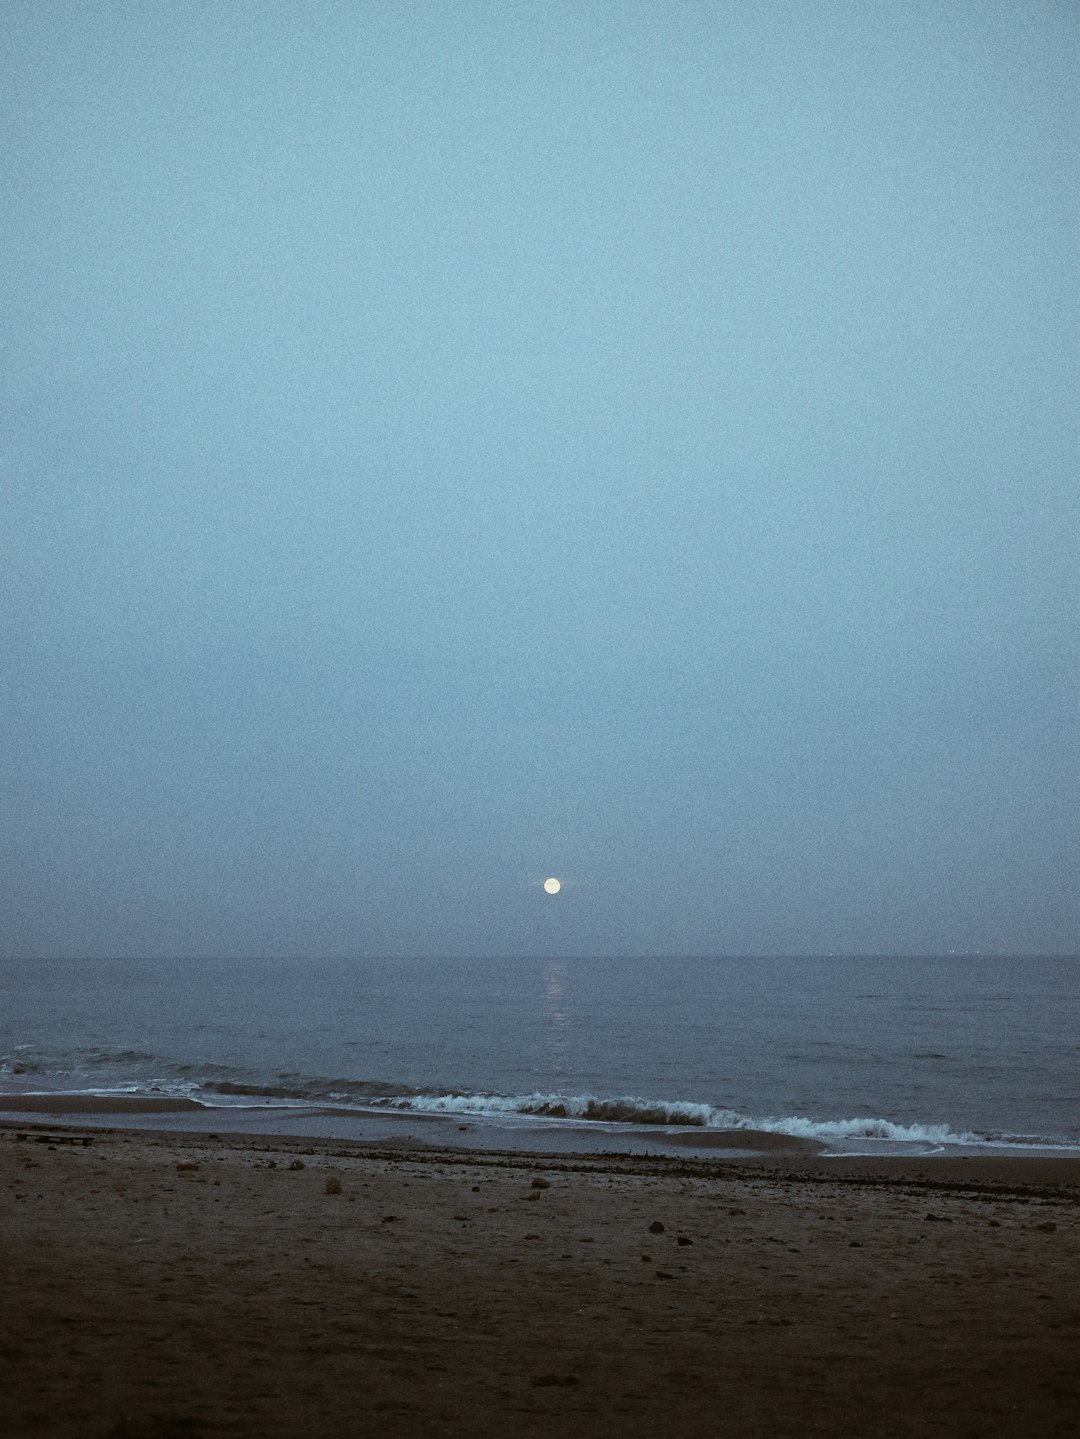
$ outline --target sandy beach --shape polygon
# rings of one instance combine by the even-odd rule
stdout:
[[[178,1436],[661,1435],[1074,1436],[1080,1423],[1080,1172],[1073,1161],[829,1161],[767,1157],[755,1163],[470,1153],[286,1139],[51,1127],[34,1121],[1,1129],[0,1430],[11,1438],[174,1439]]]

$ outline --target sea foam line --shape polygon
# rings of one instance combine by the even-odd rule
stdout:
[[[688,1101],[655,1101],[634,1097],[603,1099],[589,1094],[570,1096],[537,1093],[520,1096],[484,1094],[420,1094],[382,1099],[372,1106],[417,1112],[496,1117],[518,1115],[596,1122],[695,1127],[718,1130],[747,1129],[821,1140],[877,1139],[897,1142],[970,1145],[987,1142],[982,1137],[941,1124],[906,1125],[871,1116],[821,1120],[800,1116],[774,1116],[760,1119],[735,1111]]]

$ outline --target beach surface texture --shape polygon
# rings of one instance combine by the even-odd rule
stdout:
[[[457,1151],[413,1141],[372,1146],[335,1140],[70,1127],[33,1115],[0,1127],[0,1432],[12,1439],[161,1439],[276,1436],[643,1436],[1075,1436],[1080,1430],[1080,1165],[1073,1159],[850,1159],[765,1155],[756,1161]]]

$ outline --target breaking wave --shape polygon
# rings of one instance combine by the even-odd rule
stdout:
[[[597,1122],[708,1127],[714,1111],[709,1105],[686,1102],[651,1101],[635,1098],[604,1099],[592,1095],[562,1096],[536,1093],[524,1096],[504,1096],[488,1094],[440,1094],[418,1093],[386,1100],[380,1107],[431,1113],[484,1115],[493,1116],[517,1114],[557,1119],[571,1119]]]
[[[23,1044],[0,1056],[0,1076],[20,1090],[32,1088],[186,1095],[213,1105],[341,1106],[352,1109],[469,1117],[507,1122],[515,1118],[538,1123],[576,1122],[721,1131],[756,1131],[819,1141],[833,1148],[848,1149],[865,1141],[911,1146],[1062,1144],[1062,1140],[997,1133],[978,1134],[937,1123],[906,1123],[871,1115],[816,1117],[795,1114],[760,1116],[699,1101],[658,1099],[630,1095],[562,1094],[539,1091],[519,1095],[427,1086],[418,1087],[376,1079],[329,1078],[292,1071],[271,1073],[211,1062],[178,1062],[131,1048],[82,1047],[60,1053]]]
[[[520,1096],[419,1093],[377,1101],[373,1107],[433,1113],[498,1117],[516,1115],[638,1125],[683,1126],[717,1130],[752,1130],[826,1141],[869,1139],[937,1145],[982,1143],[985,1137],[939,1124],[906,1125],[875,1117],[861,1117],[821,1120],[800,1116],[758,1118],[738,1111],[687,1101],[655,1101],[634,1097],[604,1099],[592,1095],[564,1096],[539,1094]]]
[[[937,1145],[986,1143],[986,1137],[965,1131],[955,1131],[945,1125],[925,1124],[906,1125],[879,1118],[865,1117],[831,1120],[814,1120],[797,1116],[753,1121],[753,1127],[772,1132],[827,1141],[832,1140],[873,1139],[909,1143],[931,1143]],[[743,1127],[739,1124],[731,1127]]]

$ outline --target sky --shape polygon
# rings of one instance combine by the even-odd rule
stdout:
[[[0,945],[8,956],[1074,952],[1080,949],[1080,224],[1080,10],[1068,0],[712,0],[347,0],[96,0],[0,0]]]

